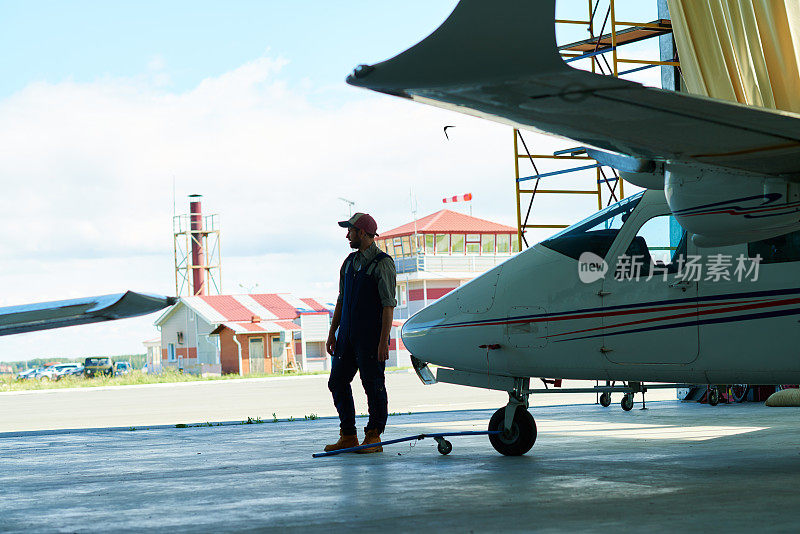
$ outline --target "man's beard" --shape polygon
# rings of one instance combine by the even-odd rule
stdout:
[[[354,238],[356,239],[350,240],[350,247],[354,249],[359,249],[361,245],[361,241],[359,237]]]

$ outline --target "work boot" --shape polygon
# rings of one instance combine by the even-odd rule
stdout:
[[[380,432],[376,430],[366,430],[365,437],[361,445],[367,445],[381,442],[380,436]],[[383,452],[382,446],[377,446],[358,450],[353,452],[360,453],[374,453]]]
[[[339,440],[335,443],[326,445],[324,449],[325,452],[329,452],[348,448],[355,447],[359,445],[357,434],[345,434],[340,431],[340,436]]]

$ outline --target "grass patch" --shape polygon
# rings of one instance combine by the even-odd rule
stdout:
[[[242,422],[242,424],[261,424],[265,422],[264,420],[263,420],[259,417],[254,418],[248,417],[247,420]]]
[[[208,376],[203,377],[170,369],[164,371],[160,374],[146,374],[139,370],[135,370],[128,374],[116,377],[100,376],[93,378],[85,378],[81,376],[67,376],[58,381],[42,380],[16,380],[13,375],[0,375],[0,392],[74,388],[79,387],[93,387],[116,386],[203,381],[230,380],[287,376],[328,374],[330,371],[316,371],[287,374],[254,374],[242,376],[236,375]],[[404,369],[402,368],[387,368],[387,371]]]

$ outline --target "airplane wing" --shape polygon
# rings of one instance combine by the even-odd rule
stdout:
[[[361,65],[346,80],[350,84],[529,129],[559,135],[599,148],[641,158],[700,163],[800,180],[800,114],[754,108],[729,102],[646,87],[637,83],[570,68],[559,56],[555,38],[555,0],[461,0],[447,20],[427,38],[394,58],[374,65]]]
[[[84,298],[6,307],[0,307],[0,336],[105,321],[133,317],[152,313],[175,303],[177,298],[131,292]]]

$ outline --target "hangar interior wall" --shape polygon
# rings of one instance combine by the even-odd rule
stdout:
[[[667,0],[685,84],[690,93],[733,101],[745,104],[800,113],[800,4],[795,0],[754,1],[750,0],[718,0],[714,2],[700,2],[696,0]]]

